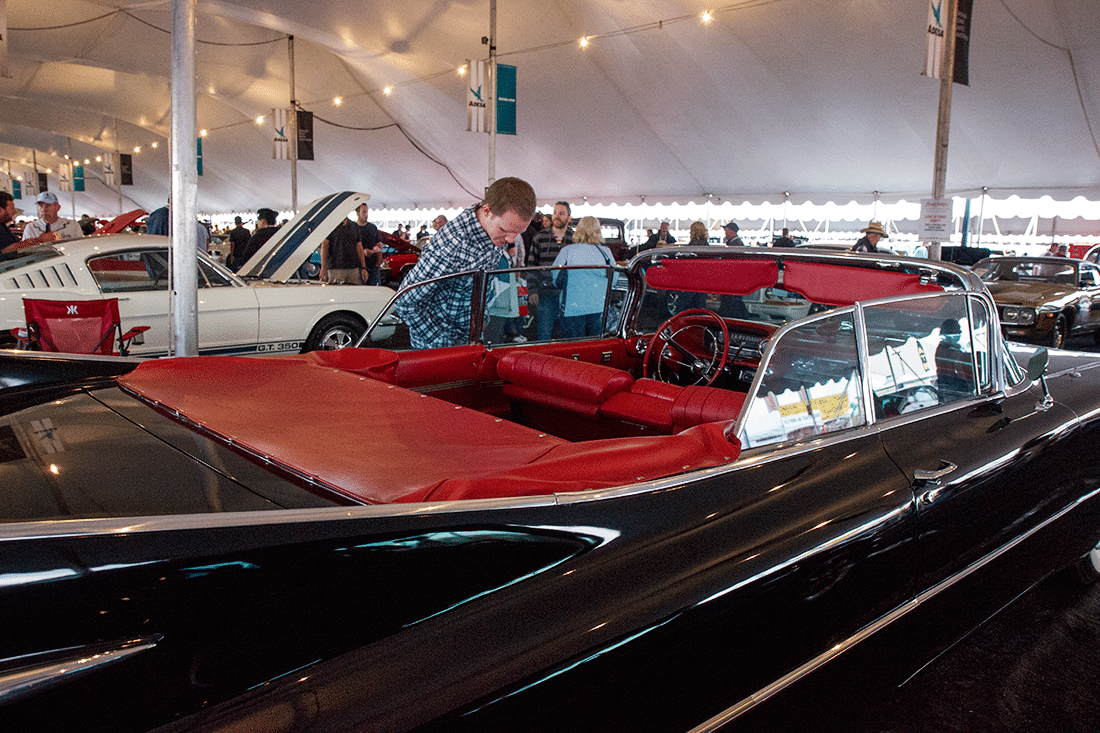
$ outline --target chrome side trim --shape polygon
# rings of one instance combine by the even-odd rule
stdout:
[[[851,636],[705,722],[691,729],[688,733],[704,733],[716,730],[778,693],[893,622],[901,618],[994,560],[1013,549],[1033,535],[1067,514],[1078,506],[1100,495],[1100,487],[1068,505],[1056,514],[955,574],[928,589],[861,629]]]
[[[11,670],[0,672],[0,704],[4,704],[48,686],[63,684],[78,676],[117,662],[154,647],[160,640],[160,636],[151,636],[102,645],[55,650],[0,661],[0,668],[16,665]]]

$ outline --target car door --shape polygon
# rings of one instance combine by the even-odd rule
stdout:
[[[915,591],[918,595],[952,584],[974,573],[1025,533],[1037,529],[1066,505],[1075,487],[1072,466],[1059,444],[1075,422],[1072,413],[1060,405],[1040,406],[1041,395],[1024,381],[1004,390],[1001,377],[994,379],[995,318],[992,304],[985,298],[960,294],[945,295],[863,308],[868,336],[869,371],[884,448],[909,480],[918,515],[918,556]],[[1029,578],[1027,568],[1015,567],[1009,584],[993,589],[986,586],[961,606],[974,613],[938,617],[937,624],[978,622],[1038,578]]]
[[[1078,280],[1079,294],[1079,321],[1076,328],[1083,330],[1094,331],[1100,328],[1100,269],[1089,263],[1081,262],[1079,266]]]
[[[104,295],[118,298],[123,328],[148,325],[144,344],[131,347],[131,354],[143,356],[155,356],[168,354],[172,328],[170,313],[168,251],[166,247],[151,247],[110,253],[89,258],[88,267]],[[200,256],[198,284],[199,332],[200,351],[205,353],[249,349],[255,345],[258,326],[258,309],[256,297],[251,288],[241,285],[220,271]]]

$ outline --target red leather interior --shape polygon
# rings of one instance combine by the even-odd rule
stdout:
[[[646,282],[653,287],[667,290],[724,294],[746,295],[762,288],[775,286],[778,280],[778,263],[774,260],[706,259],[666,259],[646,270]]]
[[[936,284],[922,283],[920,275],[882,270],[872,270],[811,262],[788,260],[785,265],[783,283],[783,289],[799,293],[814,303],[836,306],[846,306],[858,301],[864,301],[882,297],[929,292],[942,292],[942,288]]]
[[[674,431],[678,432],[686,428],[705,423],[728,421],[736,419],[746,398],[746,393],[702,386],[686,386],[673,403],[671,409],[671,415]]]
[[[633,377],[620,369],[533,352],[511,352],[501,357],[497,366],[497,373],[506,384],[597,407],[611,395],[630,388],[634,381]]]
[[[291,479],[329,489],[333,494],[366,503],[544,495],[623,485],[675,475],[685,471],[727,464],[737,458],[739,446],[720,423],[705,424],[674,436],[606,439],[572,444],[542,432],[429,396],[303,359],[259,359],[239,357],[192,357],[146,361],[119,379],[120,386],[175,418],[255,458]],[[332,437],[356,435],[363,450],[332,450]],[[309,400],[311,394],[338,395],[339,399]]]

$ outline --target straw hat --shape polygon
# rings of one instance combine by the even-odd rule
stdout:
[[[881,223],[876,221],[871,221],[868,226],[860,231],[861,233],[866,234],[875,233],[884,238],[888,238],[889,234],[884,229]]]

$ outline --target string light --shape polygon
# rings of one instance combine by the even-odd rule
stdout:
[[[741,9],[756,2],[767,4],[775,0],[740,0],[732,4],[696,13],[658,20],[631,27],[605,33],[585,35],[579,39],[578,44],[581,49],[587,49],[596,38],[610,38],[654,30],[663,30],[665,25],[679,22],[692,18],[696,18],[707,24],[713,21],[718,13]],[[386,96],[391,96],[397,87],[422,83],[453,72],[451,69],[395,84],[386,85],[379,90]],[[497,57],[504,57],[542,51],[565,45],[572,41],[560,41],[539,46],[499,53]],[[458,76],[465,77],[470,71],[467,63],[453,69]],[[230,128],[250,121],[244,120],[214,128],[214,131]],[[344,95],[331,98],[332,106],[342,106],[345,99]],[[266,118],[263,114],[253,119],[256,125],[263,125]],[[352,97],[367,96],[378,91],[368,91],[356,92]],[[159,144],[157,141],[147,143],[150,148],[157,149]],[[207,137],[209,132],[206,128],[200,131],[200,137]],[[141,152],[141,144],[133,148],[135,153]],[[96,162],[102,162],[103,156],[95,157]],[[304,104],[319,104],[320,100]],[[85,160],[85,164],[90,164],[90,160]],[[262,45],[260,44],[242,44],[246,45]],[[300,109],[306,108],[299,104]]]

